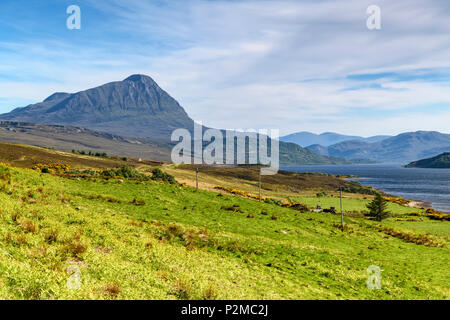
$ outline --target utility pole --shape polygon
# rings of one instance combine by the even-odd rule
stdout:
[[[262,200],[262,196],[261,185],[261,167],[259,170],[259,202],[263,201]]]
[[[342,191],[342,187],[339,187],[340,193],[340,199],[341,215],[341,227],[343,232],[344,230],[344,226],[343,215],[344,217],[343,212],[343,208]]]
[[[198,178],[199,170],[200,169],[196,168],[196,189],[200,188],[199,187]]]

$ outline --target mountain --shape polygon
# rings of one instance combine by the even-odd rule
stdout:
[[[326,147],[320,146],[311,146],[307,148],[318,153],[324,155],[343,158],[351,160],[362,159],[369,159],[374,161],[385,162],[408,163],[417,159],[435,156],[437,154],[450,151],[450,134],[443,134],[438,132],[422,131],[405,133],[373,143],[369,143],[357,140],[346,141]]]
[[[325,156],[329,156],[328,147],[323,146],[318,144],[313,144],[315,145],[311,145],[306,148],[320,155]]]
[[[279,141],[295,143],[303,147],[318,145],[327,147],[331,145],[345,141],[352,140],[357,140],[369,143],[379,142],[391,136],[376,136],[365,138],[358,136],[352,136],[344,135],[336,133],[328,132],[320,134],[320,135],[308,132],[300,132],[281,137]]]
[[[279,146],[280,158],[280,164],[283,166],[308,165],[318,165],[341,164],[350,164],[354,162],[348,160],[336,157],[332,157],[320,155],[310,150],[303,148],[296,144],[290,143],[280,142]]]
[[[450,152],[446,152],[435,157],[430,158],[417,161],[411,163],[406,166],[408,168],[445,168],[449,169],[450,167]]]
[[[4,141],[29,144],[46,147],[50,146],[64,150],[79,149],[145,158],[157,155],[157,160],[168,160],[171,147],[170,137],[173,130],[183,128],[192,132],[194,125],[193,121],[175,99],[157,85],[153,79],[144,75],[132,75],[124,80],[110,83],[91,89],[71,94],[59,92],[53,94],[42,102],[22,108],[18,108],[9,113],[0,115],[0,119],[4,120],[0,138]],[[280,142],[280,165],[329,164],[351,163],[348,160],[322,156],[294,144]],[[133,139],[138,142],[133,144],[127,142]]]
[[[180,128],[193,129],[193,121],[175,99],[159,87],[152,78],[142,75],[133,75],[122,81],[112,82],[95,88],[73,94],[63,93],[56,93],[47,98],[43,102],[16,109],[9,113],[0,115],[0,119],[21,122],[48,124],[68,125],[106,132],[128,137],[148,138],[154,141],[169,141],[171,132],[175,129]]]

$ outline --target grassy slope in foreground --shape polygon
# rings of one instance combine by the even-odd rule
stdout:
[[[442,154],[432,158],[420,160],[409,164],[405,167],[410,168],[450,168],[450,153],[444,153]]]
[[[0,166],[0,299],[64,299],[68,298],[83,299],[298,299],[450,299],[448,232],[444,235],[428,235],[445,247],[429,247],[406,242],[373,229],[379,224],[367,220],[345,217],[347,229],[344,233],[335,227],[341,217],[325,214],[303,213],[273,205],[211,192],[153,182],[105,180],[89,181],[63,178],[31,171]],[[382,290],[369,290],[365,284],[367,278],[366,267],[377,264],[382,270]],[[81,289],[67,290],[67,266],[77,266],[81,272]],[[402,226],[400,230],[411,232],[407,226]],[[235,206],[235,211],[223,210]],[[448,222],[432,222],[440,225]]]

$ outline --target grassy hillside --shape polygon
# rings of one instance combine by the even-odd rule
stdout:
[[[433,221],[426,218],[397,215],[381,224],[357,217],[345,217],[346,228],[343,232],[337,227],[341,217],[323,213],[304,213],[279,206],[219,193],[137,179],[61,177],[29,170],[0,166],[0,299],[302,299],[450,299],[450,287],[448,273],[450,229],[447,222]],[[370,290],[365,286],[369,265],[378,265],[382,270],[382,290]],[[67,289],[68,270],[80,270],[81,287],[77,289]],[[401,205],[393,205],[391,209],[400,213]]]
[[[365,187],[356,182],[346,181],[337,177],[332,175],[311,173],[299,173],[280,170],[277,175],[262,176],[262,187],[265,195],[274,196],[298,195],[300,194],[315,195],[317,192],[326,190],[336,195],[336,190],[341,187],[354,193],[367,194],[373,194],[373,189],[369,187]],[[176,176],[179,181],[195,187],[195,170],[199,167],[199,182],[203,189],[213,189],[217,186],[235,187],[250,192],[257,192],[258,188],[259,170],[258,166],[224,167],[203,166],[185,165],[173,165],[165,167],[165,170]]]
[[[6,143],[0,142],[0,163],[8,163],[16,167],[25,168],[31,168],[35,165],[40,164],[63,163],[68,165],[73,168],[112,168],[125,165],[142,165],[146,164],[157,165],[162,162],[145,160],[140,162],[135,159],[126,159],[126,161],[118,157],[99,157],[77,154],[49,149],[25,145]]]
[[[130,138],[115,135],[72,126],[50,125],[27,123],[4,121],[0,121],[0,141],[12,143],[55,148],[53,149],[69,151],[73,149],[103,153],[105,152],[111,155],[116,155],[165,161],[170,161],[170,146],[149,141],[144,139]]]

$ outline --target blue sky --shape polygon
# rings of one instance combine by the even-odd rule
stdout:
[[[0,5],[0,113],[43,100],[54,92],[75,92],[116,80],[122,80],[131,74],[142,73],[152,77],[181,104],[192,117],[211,127],[230,128],[279,128],[282,134],[300,131],[324,132],[329,131],[361,135],[394,134],[406,131],[433,130],[450,133],[450,4],[443,0],[375,0],[317,1],[311,0],[193,1],[97,0],[1,0]],[[373,3],[381,7],[382,29],[369,31],[366,26],[366,8]],[[68,5],[78,5],[81,9],[82,30],[67,30],[66,25]]]

